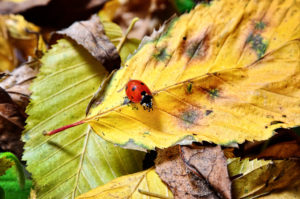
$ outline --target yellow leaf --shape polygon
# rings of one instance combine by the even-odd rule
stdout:
[[[11,70],[15,67],[21,62],[28,59],[28,56],[35,57],[38,51],[46,52],[46,46],[43,40],[41,35],[39,34],[40,28],[31,23],[26,21],[23,16],[19,15],[0,15],[0,71]],[[18,60],[21,56],[23,60]]]
[[[171,191],[167,187],[161,180],[153,168],[137,173],[125,176],[120,177],[102,186],[100,186],[84,194],[80,195],[77,199],[85,199],[83,198],[96,199],[125,198],[135,199],[142,198],[149,196],[160,196],[160,198],[173,198]]]
[[[211,6],[199,5],[191,12],[175,19],[166,27],[153,34],[151,38],[144,39],[141,46],[137,51],[114,76],[103,93],[103,102],[98,106],[92,109],[90,114],[86,120],[99,135],[109,141],[123,146],[130,147],[137,145],[147,149],[164,148],[179,143],[189,143],[193,141],[206,141],[224,145],[234,142],[241,143],[247,140],[265,140],[272,136],[274,129],[281,127],[292,127],[300,124],[299,85],[300,35],[300,8],[295,1],[289,0],[282,2],[278,0],[268,1],[228,1],[212,1]],[[123,103],[125,95],[124,87],[130,79],[136,79],[144,81],[153,93],[154,100],[153,111],[147,112],[139,105],[127,105]]]

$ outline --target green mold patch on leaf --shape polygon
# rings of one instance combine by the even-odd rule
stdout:
[[[247,38],[246,42],[250,44],[252,49],[255,50],[256,54],[257,54],[258,58],[261,58],[265,53],[267,49],[268,43],[261,35],[257,34],[249,34],[251,35]]]
[[[70,129],[62,133],[51,136],[44,136],[42,131],[48,131],[81,120],[86,117],[85,110],[87,106],[97,89],[108,73],[102,65],[97,61],[84,49],[70,40],[62,39],[48,51],[41,60],[42,65],[39,76],[35,79],[31,89],[33,91],[30,104],[26,111],[29,116],[27,120],[27,125],[23,135],[23,139],[26,143],[23,159],[27,161],[28,169],[31,173],[34,181],[37,198],[73,198],[98,186],[106,183],[114,178],[141,170],[144,153],[123,149],[105,141],[92,131],[90,127],[86,124],[81,125]]]
[[[167,52],[167,49],[165,48],[163,48],[159,50],[158,51],[157,53],[153,55],[158,61],[165,61],[170,58],[170,56]]]
[[[266,26],[266,24],[262,21],[260,21],[255,24],[255,29],[258,30],[263,30]]]

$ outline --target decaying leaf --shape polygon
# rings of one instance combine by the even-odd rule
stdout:
[[[245,141],[262,140],[268,139],[274,134],[274,130],[280,127],[287,128],[299,125],[300,121],[299,90],[299,83],[300,35],[299,26],[300,8],[294,0],[288,0],[283,2],[279,0],[267,1],[229,1],[211,1],[210,6],[199,5],[189,13],[175,19],[152,37],[144,40],[141,47],[137,51],[113,77],[106,90],[103,102],[97,107],[91,110],[91,114],[84,121],[89,123],[97,134],[109,141],[120,145],[130,147],[134,145],[149,149],[160,148],[165,148],[178,143],[185,144],[195,141],[206,141],[226,145],[234,142],[241,143]],[[124,88],[130,79],[142,80],[151,90],[154,99],[153,111],[144,111],[140,105],[131,106],[123,103],[125,95]]]
[[[293,141],[282,142],[271,146],[266,149],[260,153],[257,157],[258,158],[279,159],[296,158],[300,158],[300,144],[297,140],[293,140]]]
[[[87,198],[92,199],[112,199],[110,198],[121,199],[128,198],[132,199],[149,198],[150,195],[154,198],[169,199],[173,199],[172,194],[158,176],[153,168],[137,173],[130,175],[124,176],[116,179],[104,185],[90,191],[76,198],[77,199],[83,199]]]
[[[25,113],[26,106],[28,105],[31,93],[29,89],[30,84],[37,74],[39,68],[40,62],[36,60],[29,62],[17,68],[13,71],[5,76],[0,83],[0,87],[2,87],[10,96],[14,102],[15,103],[19,106],[21,113]]]
[[[295,186],[296,187],[300,185],[300,164],[299,160],[271,160],[267,161],[259,160],[255,160],[249,161],[249,159],[240,160],[237,158],[230,161],[228,168],[231,177],[239,176],[232,181],[232,186],[233,194],[234,198],[250,198],[268,194],[275,190],[280,190],[289,187],[291,188]]]
[[[217,191],[218,195],[221,195],[221,198],[231,198],[231,181],[230,181],[227,169],[227,164],[226,159],[222,150],[220,146],[212,147],[205,147],[193,145],[191,146],[181,146],[181,156],[186,166],[190,169],[195,173],[206,179],[207,182],[209,183],[213,190]]]
[[[109,40],[107,36],[105,35],[104,28],[101,23],[99,18],[97,15],[93,15],[88,21],[84,21],[76,22],[66,29],[56,32],[59,34],[63,34],[68,36],[75,40],[79,44],[83,46],[101,63],[105,66],[107,70],[111,71],[114,69],[119,68],[120,64],[120,57],[116,48]]]
[[[21,133],[23,129],[25,118],[22,114],[17,105],[13,102],[11,98],[5,90],[0,87],[0,148],[4,151],[8,151],[12,152],[18,156],[19,158],[22,156],[23,148],[24,143],[20,140],[21,136]]]
[[[39,35],[40,28],[31,23],[26,21],[23,16],[19,15],[3,15],[5,16],[0,15],[0,46],[1,44],[0,53],[0,71],[11,70],[18,65],[25,62],[30,57],[39,57],[44,51],[45,53],[46,48],[45,44],[40,34]]]
[[[118,176],[131,173],[136,172],[142,169],[142,161],[144,153],[122,149],[106,142],[93,132],[87,124],[76,127],[56,136],[47,137],[42,134],[43,130],[52,129],[62,125],[71,123],[85,117],[85,109],[96,90],[108,73],[102,65],[95,59],[83,48],[70,39],[61,40],[49,50],[41,60],[42,66],[39,74],[33,83],[31,89],[33,93],[31,97],[31,101],[26,111],[29,116],[26,122],[27,125],[22,138],[26,143],[23,159],[27,161],[28,169],[32,174],[35,183],[35,187],[37,198],[73,198],[98,186],[104,184]]]
[[[156,171],[164,182],[169,186],[173,193],[175,198],[226,198],[231,198],[231,183],[228,176],[226,160],[220,147],[194,147],[194,148],[174,146],[170,148],[158,151],[158,155],[155,163],[156,167]]]

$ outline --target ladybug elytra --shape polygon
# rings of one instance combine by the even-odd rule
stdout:
[[[145,108],[143,109],[147,109],[150,111],[151,108],[152,110],[152,94],[150,90],[142,81],[136,80],[131,80],[127,83],[126,88],[126,94],[130,101],[134,103],[139,103]]]

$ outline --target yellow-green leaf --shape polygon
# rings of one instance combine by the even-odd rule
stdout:
[[[104,185],[90,191],[89,192],[79,196],[77,199],[82,199],[86,198],[93,199],[108,199],[112,198],[119,199],[128,198],[132,199],[147,198],[150,196],[160,196],[155,198],[159,198],[164,199],[173,198],[171,191],[167,187],[161,180],[157,174],[155,173],[155,169],[152,168],[138,173],[120,177]]]
[[[89,123],[98,135],[114,143],[124,146],[138,145],[146,149],[163,148],[179,143],[189,143],[193,141],[207,141],[219,144],[228,144],[234,142],[241,143],[247,140],[265,140],[272,136],[275,129],[280,127],[289,128],[300,124],[299,88],[300,32],[300,8],[296,2],[292,0],[281,1],[277,0],[269,1],[265,0],[257,2],[253,0],[243,1],[236,0],[230,1],[211,1],[210,6],[199,5],[189,13],[173,20],[165,27],[154,33],[152,37],[144,39],[141,46],[137,51],[113,77],[103,95],[104,100],[99,106],[92,109],[91,113],[85,121]],[[125,85],[131,79],[138,79],[147,84],[153,94],[154,100],[153,111],[144,111],[140,105],[124,105]]]
[[[261,195],[265,195],[270,193],[275,190],[279,190],[287,187],[300,186],[300,164],[299,160],[271,160],[267,161],[261,160],[255,160],[249,161],[248,159],[240,160],[237,158],[232,161],[228,166],[228,170],[231,176],[232,177],[236,176],[241,175],[232,181],[232,186],[233,194],[234,198],[254,198]]]
[[[106,183],[116,177],[131,173],[136,172],[142,169],[142,161],[144,153],[122,149],[104,141],[104,140],[92,131],[90,127],[86,124],[70,129],[63,133],[49,137],[42,134],[43,131],[53,129],[66,124],[72,123],[85,117],[85,109],[96,90],[108,73],[102,65],[96,60],[81,46],[70,40],[64,39],[61,40],[49,50],[41,60],[42,64],[39,74],[33,83],[31,89],[33,93],[31,96],[31,102],[26,111],[29,116],[26,122],[27,124],[22,139],[26,142],[23,159],[27,161],[28,169],[30,171],[35,182],[35,189],[37,194],[37,198],[73,198],[98,186]]]

